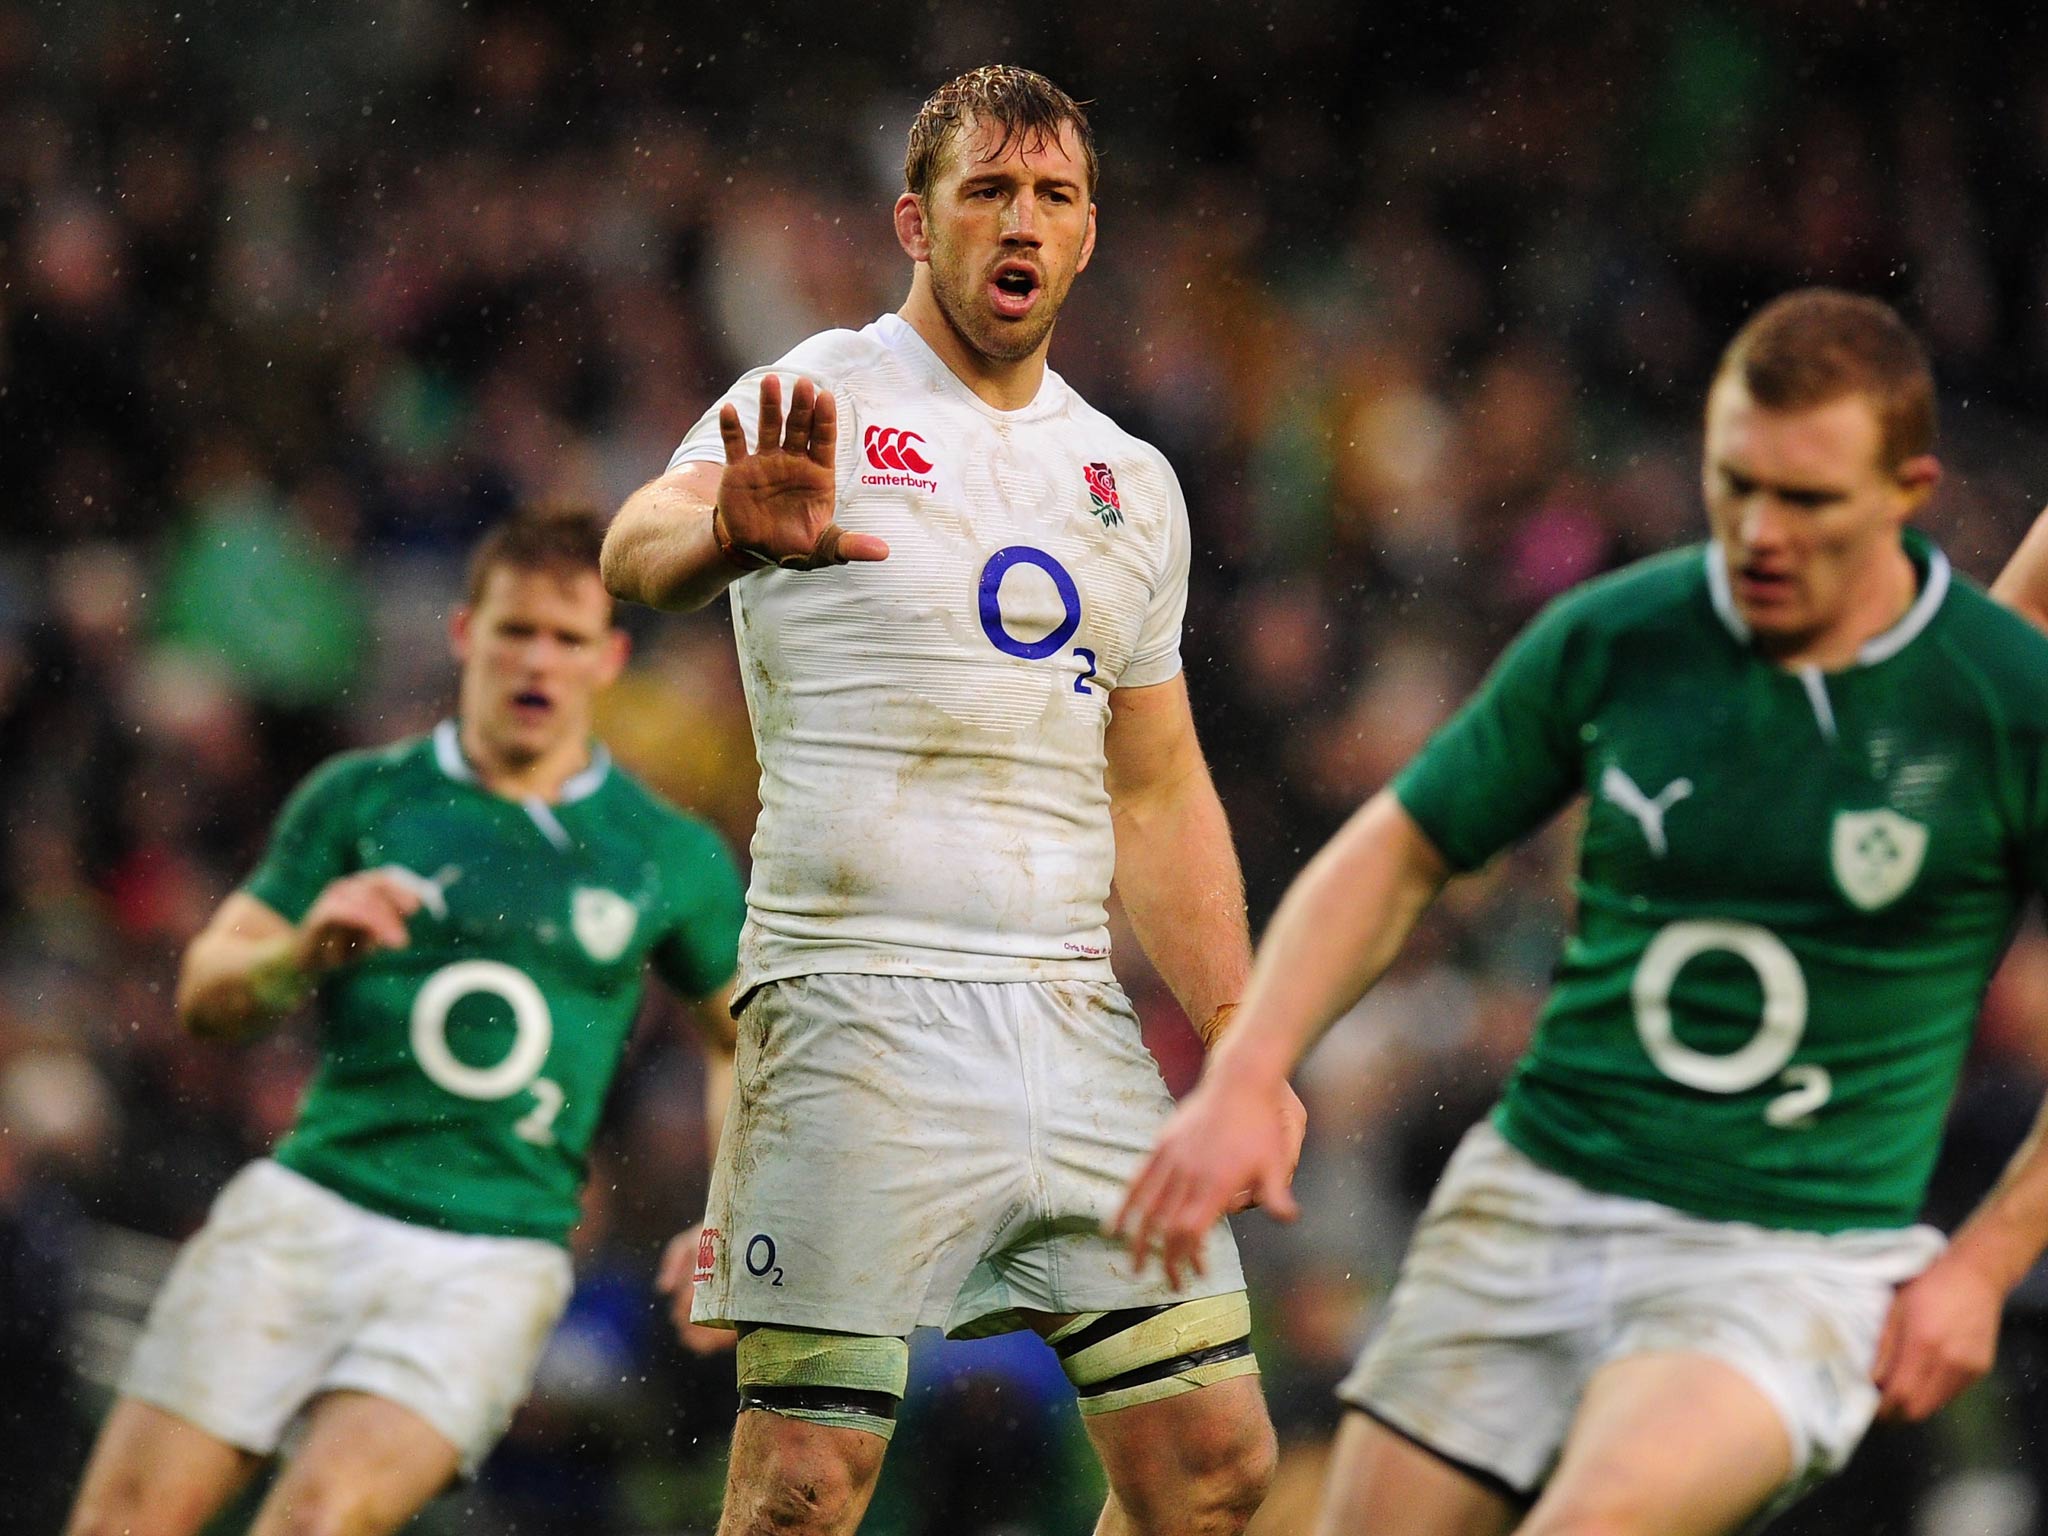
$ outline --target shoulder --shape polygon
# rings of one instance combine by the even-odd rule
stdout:
[[[2004,717],[2048,729],[2048,634],[1994,598],[1972,579],[1956,574],[1934,634],[1938,653],[1971,675],[1989,703]]]
[[[661,848],[665,859],[699,860],[709,858],[730,861],[723,837],[706,821],[673,805],[630,773],[614,765],[603,791],[606,817],[649,846]]]
[[[430,737],[410,737],[384,746],[344,751],[325,760],[303,779],[295,792],[294,799],[338,802],[405,788],[432,770]]]
[[[1712,621],[1712,604],[1706,572],[1707,546],[1691,545],[1647,557],[1579,584],[1552,600],[1528,627],[1599,643],[1614,643],[1673,626],[1689,627]]]
[[[856,330],[840,328],[820,332],[802,341],[762,372],[800,374],[835,388],[877,370],[890,358],[890,352],[872,327]]]

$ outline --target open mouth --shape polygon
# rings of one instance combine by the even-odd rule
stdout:
[[[510,701],[516,714],[523,719],[532,720],[544,718],[553,712],[554,703],[547,695],[536,690],[526,690],[513,695]]]
[[[1035,269],[1023,263],[1009,262],[998,267],[990,282],[989,289],[992,303],[998,314],[1006,318],[1021,318],[1031,312],[1041,288],[1040,276]]]

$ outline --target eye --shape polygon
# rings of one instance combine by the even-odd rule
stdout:
[[[1756,481],[1724,467],[1721,472],[1724,483],[1729,493],[1737,497],[1746,497],[1756,490]]]
[[[1834,493],[1820,490],[1788,490],[1780,494],[1787,504],[1806,510],[1815,510],[1828,505],[1837,499]]]

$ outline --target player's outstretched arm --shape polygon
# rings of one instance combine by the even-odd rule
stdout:
[[[350,875],[329,883],[297,925],[245,891],[232,894],[184,952],[176,995],[177,1014],[190,1033],[206,1038],[243,1039],[261,1031],[295,1008],[323,975],[374,949],[404,947],[407,920],[422,902],[418,891],[382,869]]]
[[[796,380],[785,416],[779,376],[770,373],[762,379],[754,450],[750,452],[737,408],[727,403],[718,414],[725,465],[692,464],[649,483],[625,502],[608,533],[601,560],[606,585],[616,598],[666,609],[687,610],[704,605],[738,574],[767,565],[799,570],[887,558],[887,544],[875,535],[849,533],[835,524],[837,412],[833,396],[803,377]]]
[[[1873,1379],[1882,1394],[1879,1413],[1888,1418],[1916,1421],[1928,1418],[1993,1366],[2002,1313],[2008,1296],[2048,1247],[2048,1104],[2043,1105],[2025,1142],[2013,1156],[1996,1185],[1958,1231],[1948,1248],[1926,1271],[1900,1288],[1881,1338]]]
[[[1993,595],[2043,629],[2048,629],[2048,511],[2044,511],[2036,520],[1991,588]]]
[[[1292,1209],[1286,1190],[1298,1148],[1288,1146],[1275,1110],[1288,1077],[1310,1045],[1383,974],[1450,873],[1447,863],[1391,792],[1382,792],[1360,810],[1294,881],[1264,938],[1242,1005],[1195,1088],[1169,1121],[1136,1178],[1114,1223],[1141,1266],[1156,1247],[1169,1277],[1177,1286],[1184,1266],[1199,1271],[1203,1239],[1239,1192],[1248,1188],[1269,1208]]]

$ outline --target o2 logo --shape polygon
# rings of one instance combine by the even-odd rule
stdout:
[[[780,1287],[783,1283],[783,1269],[776,1263],[777,1249],[774,1240],[767,1233],[756,1233],[749,1240],[744,1251],[744,1261],[748,1273],[755,1278],[766,1278],[772,1286]]]
[[[1032,546],[1012,545],[997,551],[984,565],[978,585],[978,615],[983,632],[993,646],[1004,653],[1027,661],[1041,661],[1062,651],[1078,631],[1082,616],[1080,595],[1073,577],[1053,555]],[[1051,630],[1036,640],[1023,640],[1012,634],[1005,625],[1000,600],[1004,578],[1018,565],[1034,567],[1051,579],[1062,605],[1062,618]],[[1074,646],[1071,653],[1083,666],[1073,685],[1076,694],[1091,695],[1089,683],[1096,673],[1096,654],[1086,647]]]

